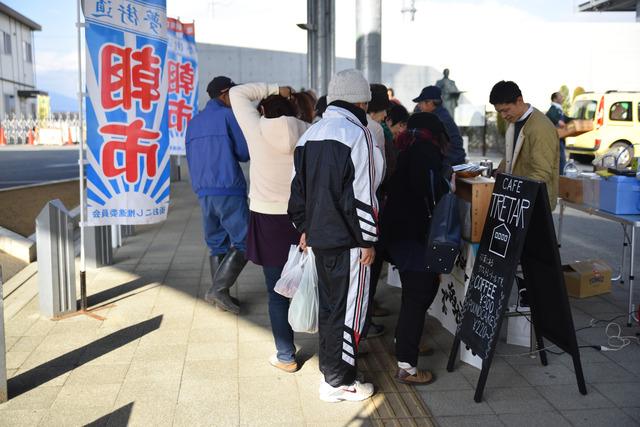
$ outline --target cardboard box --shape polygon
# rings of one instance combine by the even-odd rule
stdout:
[[[486,218],[489,209],[495,178],[476,177],[474,178],[458,178],[456,181],[456,194],[463,202],[459,203],[460,214],[462,225],[462,237],[467,240],[473,243],[480,242]]]
[[[573,136],[577,136],[590,131],[594,128],[593,124],[593,120],[572,120],[563,128],[558,128],[557,131],[560,138],[564,138]]]
[[[580,204],[583,203],[583,179],[577,178],[569,178],[565,176],[559,176],[559,191],[558,193],[561,198],[571,202]]]
[[[587,260],[585,261],[577,261],[563,266],[563,273],[568,295],[573,297],[582,298],[611,292],[611,269],[603,260]]]

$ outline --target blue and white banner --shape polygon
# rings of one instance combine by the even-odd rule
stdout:
[[[168,78],[167,65],[167,21],[165,0],[85,0],[84,7],[86,27],[87,61],[87,220],[88,225],[129,224],[149,224],[166,219],[170,188],[169,143],[167,97]]]
[[[170,153],[176,155],[186,155],[185,142],[185,136],[188,123],[197,112],[198,88],[198,63],[195,39],[194,23],[186,24],[172,18],[168,18],[168,71],[169,75],[168,92],[168,107],[170,146]]]

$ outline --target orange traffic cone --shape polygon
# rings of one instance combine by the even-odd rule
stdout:
[[[5,135],[4,128],[2,127],[0,127],[0,145],[7,145]]]
[[[28,136],[28,145],[34,145],[34,137],[33,130],[31,129],[29,129]]]
[[[65,145],[72,145],[74,144],[72,138],[71,129],[69,126],[68,131],[68,137],[66,142]]]

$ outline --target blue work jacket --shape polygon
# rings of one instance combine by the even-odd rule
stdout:
[[[222,195],[231,195],[246,196],[247,190],[246,182],[239,163],[249,161],[249,154],[246,141],[233,113],[231,108],[227,107],[220,101],[215,98],[207,102],[207,106],[189,122],[185,138],[186,154],[193,191],[200,197]]]

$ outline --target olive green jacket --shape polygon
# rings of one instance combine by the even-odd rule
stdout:
[[[514,124],[510,124],[506,132],[506,155],[499,169],[514,175],[545,182],[547,187],[551,211],[555,209],[557,202],[559,174],[559,141],[557,131],[551,121],[541,111],[534,109],[518,136],[514,150],[513,144],[514,138]]]

